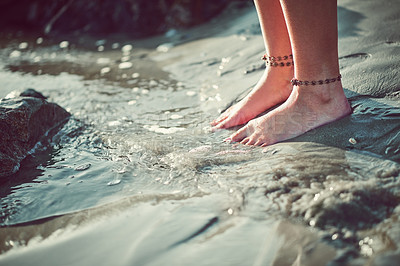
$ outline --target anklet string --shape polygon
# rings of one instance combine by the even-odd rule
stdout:
[[[302,81],[294,78],[291,80],[291,84],[294,86],[298,86],[305,85],[305,86],[312,85],[320,85],[332,83],[341,80],[342,76],[340,74],[337,77],[323,80],[319,80],[315,81],[316,80],[308,81]]]
[[[278,57],[273,56],[269,56],[266,54],[264,54],[262,58],[262,60],[269,61],[280,61],[291,60],[293,59],[293,55],[291,54],[287,56],[288,55],[282,56],[276,56]]]
[[[278,57],[273,56],[269,56],[266,54],[264,54],[262,58],[262,60],[266,61],[266,65],[267,64],[274,67],[282,66],[281,67],[294,65],[293,59],[293,55],[292,54],[283,56],[276,56]],[[289,62],[279,62],[278,64],[278,61],[287,61]],[[289,59],[290,61],[288,61]]]

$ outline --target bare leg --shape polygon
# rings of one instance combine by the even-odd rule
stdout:
[[[251,119],[275,105],[281,103],[287,99],[291,91],[290,80],[293,76],[293,66],[275,67],[267,66],[263,75],[251,92],[241,101],[227,110],[211,123],[216,128],[227,128],[246,123]],[[285,21],[279,0],[255,0],[255,3],[261,26],[265,46],[267,54],[271,56],[283,56],[292,54],[292,50],[290,45],[290,41]]]
[[[237,141],[249,145],[260,145],[264,146],[295,137],[324,124],[334,121],[351,113],[351,109],[344,94],[341,82],[336,81],[328,84],[310,86],[294,86],[291,94],[286,102],[274,110],[261,117],[251,121],[227,140]],[[295,65],[295,77],[300,80],[322,80],[339,76],[337,33],[337,5],[336,0],[323,1],[319,0],[281,0],[282,7],[287,25],[292,46]]]

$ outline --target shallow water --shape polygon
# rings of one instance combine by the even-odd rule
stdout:
[[[133,67],[126,70],[118,68],[118,58],[107,59],[112,62],[106,65],[96,63],[98,58],[105,58],[118,56],[130,56],[112,51],[101,55],[91,52],[67,52],[54,46],[41,51],[26,51],[19,57],[14,60],[9,60],[10,49],[3,49],[4,71],[0,74],[5,82],[1,96],[29,87],[35,87],[72,113],[73,117],[64,127],[48,144],[44,144],[23,164],[22,169],[2,187],[2,224],[7,225],[29,221],[34,219],[86,208],[104,202],[110,197],[118,193],[118,198],[148,189],[152,190],[169,189],[163,185],[170,177],[169,171],[161,171],[163,166],[159,156],[169,153],[181,147],[185,149],[189,147],[187,142],[173,140],[171,136],[179,139],[179,133],[186,130],[195,135],[199,128],[188,130],[188,124],[200,123],[200,118],[190,95],[175,81],[162,79],[166,74],[161,71],[154,71],[155,78],[143,78],[147,73],[138,73]],[[114,68],[110,74],[102,78],[100,72],[105,66]],[[96,71],[95,80],[90,80],[87,74],[91,71]],[[63,71],[75,70],[84,76],[69,74]],[[48,58],[49,50],[56,54],[55,58]],[[42,58],[37,64],[31,61],[38,56]],[[85,57],[85,65],[78,64],[81,59]],[[36,198],[38,194],[43,196]]]
[[[170,75],[161,66],[171,55],[156,54],[157,63],[151,59],[154,51],[136,48],[127,52],[130,43],[115,45],[106,42],[106,51],[97,52],[95,42],[92,49],[62,45],[58,42],[38,43],[36,39],[28,39],[28,48],[20,49],[24,38],[19,37],[1,45],[0,98],[33,87],[72,113],[72,119],[47,143],[43,143],[23,163],[19,172],[1,182],[0,245],[2,251],[11,250],[3,261],[18,259],[18,246],[29,244],[34,248],[38,237],[46,238],[53,233],[52,241],[63,248],[54,232],[68,227],[59,239],[71,230],[77,235],[76,246],[82,246],[85,240],[78,240],[86,236],[93,241],[110,238],[119,243],[117,248],[108,243],[100,244],[102,250],[115,249],[128,256],[121,264],[157,265],[160,261],[177,262],[180,253],[182,263],[211,256],[198,265],[224,261],[223,265],[246,263],[252,258],[255,266],[267,263],[285,264],[281,250],[287,250],[294,261],[299,254],[287,247],[291,240],[284,232],[288,227],[299,234],[297,244],[307,255],[308,244],[298,240],[307,235],[328,254],[326,261],[364,263],[381,252],[396,249],[393,244],[399,237],[399,173],[399,149],[400,109],[397,102],[386,99],[367,99],[347,91],[355,114],[338,122],[346,131],[333,140],[326,137],[334,131],[332,124],[293,141],[277,144],[263,149],[226,144],[221,141],[230,131],[209,132],[209,123],[222,105],[218,87],[206,73],[200,90],[188,82],[182,84],[177,73]],[[245,65],[230,64],[226,57],[205,56],[183,70],[196,76],[193,67],[203,66],[205,73],[210,69],[219,77],[250,68]],[[88,231],[70,229],[69,225],[82,223],[96,225]],[[91,257],[90,264],[97,260],[90,247],[84,247],[82,256]],[[253,248],[240,251],[244,235]],[[33,249],[22,254],[35,257],[42,251]],[[124,238],[125,234],[138,235],[133,242]],[[253,66],[252,75],[260,75],[259,69]],[[117,254],[107,259],[115,261]],[[225,74],[218,73],[217,69],[223,69]],[[124,215],[115,215],[110,209]]]

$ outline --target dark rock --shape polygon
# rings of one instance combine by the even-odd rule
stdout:
[[[43,95],[31,89],[20,95],[30,95],[38,97],[21,96],[9,99],[1,99],[0,104],[0,177],[4,177],[16,172],[19,168],[21,162],[40,140],[45,137],[48,132],[65,122],[70,115],[66,110],[54,103],[50,103],[45,100]]]
[[[26,30],[38,30],[47,34],[56,32],[65,33],[88,33],[98,35],[114,33],[124,33],[134,37],[144,37],[163,32],[171,28],[179,28],[191,26],[207,21],[221,11],[232,1],[226,0],[112,0],[93,1],[89,0],[20,0],[16,1],[8,0],[1,0],[0,5],[0,26],[4,26]]]
[[[47,99],[47,97],[46,97],[42,94],[31,88],[29,88],[27,89],[19,95],[22,97],[31,97],[43,99]]]

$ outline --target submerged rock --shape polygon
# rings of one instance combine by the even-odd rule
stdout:
[[[70,115],[69,113],[57,104],[48,102],[44,99],[43,95],[29,88],[18,97],[7,99],[1,99],[0,105],[0,178],[16,172],[19,168],[20,162],[25,158],[29,151],[33,149],[38,141],[40,141],[51,130],[65,122]]]

